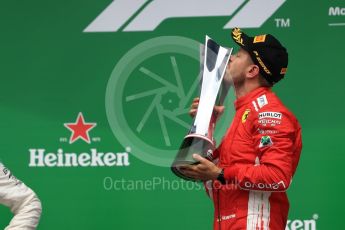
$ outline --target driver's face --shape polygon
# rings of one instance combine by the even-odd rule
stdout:
[[[250,56],[247,51],[241,48],[238,52],[233,55],[231,55],[230,60],[228,63],[226,71],[225,79],[227,82],[231,81],[235,83],[238,83],[244,81],[246,73],[247,67],[253,64],[253,63]]]

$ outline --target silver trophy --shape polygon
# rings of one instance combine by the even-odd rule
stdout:
[[[210,37],[206,36],[206,41],[201,53],[201,68],[203,71],[201,83],[201,89],[198,109],[192,126],[182,143],[175,159],[171,167],[172,171],[178,176],[187,180],[194,180],[190,178],[182,173],[179,168],[182,166],[188,165],[199,164],[192,156],[195,152],[210,160],[213,160],[213,152],[215,148],[215,141],[213,135],[215,128],[217,116],[213,111],[214,106],[217,100],[217,105],[222,105],[227,94],[230,84],[223,81],[224,76],[228,61],[232,52],[232,48],[226,48],[219,45],[213,40]]]

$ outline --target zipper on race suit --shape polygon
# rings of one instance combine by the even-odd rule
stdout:
[[[218,230],[221,230],[221,220],[222,222],[221,218],[220,207],[219,190],[221,189],[217,188],[216,187],[217,201],[217,206],[218,222]]]

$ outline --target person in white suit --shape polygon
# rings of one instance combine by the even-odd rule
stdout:
[[[32,190],[19,180],[0,162],[0,204],[4,205],[10,208],[11,211],[14,215],[8,226],[4,230],[35,230],[39,222],[42,210],[41,202],[33,190]]]

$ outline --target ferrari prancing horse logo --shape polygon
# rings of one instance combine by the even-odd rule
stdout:
[[[242,116],[242,123],[245,123],[247,119],[250,112],[250,109],[246,109]]]

